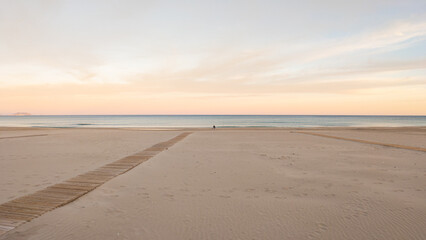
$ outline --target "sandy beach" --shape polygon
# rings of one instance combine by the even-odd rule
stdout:
[[[426,239],[426,151],[426,128],[409,127],[405,128],[327,128],[305,129],[175,129],[167,130],[129,129],[68,129],[0,128],[0,205],[105,165],[175,137],[184,132],[192,132],[192,134],[127,172],[112,179],[74,201],[48,212],[1,235],[1,239],[229,239]],[[355,139],[398,146],[394,147],[312,135],[305,132],[350,139]],[[421,150],[405,149],[404,146],[416,148]]]

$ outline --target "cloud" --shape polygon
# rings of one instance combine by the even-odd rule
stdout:
[[[145,99],[207,99],[256,99],[288,95],[313,96],[369,96],[392,90],[398,96],[398,87],[416,92],[426,86],[426,57],[418,53],[426,47],[426,21],[423,15],[405,15],[402,20],[380,12],[376,15],[385,21],[366,27],[353,25],[355,21],[344,20],[338,24],[332,23],[336,16],[350,15],[358,17],[367,10],[373,17],[384,2],[377,1],[371,9],[355,2],[350,4],[357,10],[353,14],[350,7],[329,0],[326,5],[332,5],[333,11],[322,3],[310,2],[306,8],[290,4],[285,11],[297,11],[287,15],[271,6],[263,4],[253,4],[243,9],[236,8],[245,2],[233,3],[217,18],[216,11],[206,12],[211,6],[200,4],[179,6],[141,1],[131,1],[123,4],[119,1],[100,2],[56,1],[42,1],[41,5],[34,2],[20,1],[9,1],[0,11],[0,92],[1,99],[24,99],[64,97],[79,99]],[[335,30],[350,23],[352,28],[342,33]],[[271,5],[281,7],[283,3],[275,3]],[[223,6],[216,6],[215,10],[221,10]]]
[[[426,39],[426,21],[419,22],[405,21],[399,21],[383,29],[350,37],[349,38],[329,43],[329,47],[318,50],[311,55],[310,60],[320,59],[345,54],[351,53],[355,51],[368,50],[373,50],[386,48],[393,50],[399,46],[403,47],[408,40],[415,40],[420,41]]]

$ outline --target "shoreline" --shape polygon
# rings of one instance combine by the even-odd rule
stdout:
[[[306,129],[329,128],[385,128],[408,127],[426,127],[426,116],[377,116],[367,115],[363,116],[351,115],[338,116],[332,115],[226,115],[135,115],[128,116],[124,115],[90,115],[86,116],[74,115],[59,115],[55,116],[36,116],[20,117],[0,118],[0,127],[21,127],[44,128],[79,128],[90,129],[94,128],[99,129],[131,129],[154,130],[179,130],[183,129],[196,130],[205,130],[209,129],[215,125],[219,129],[263,129]]]
[[[393,127],[385,126],[367,126],[363,127],[359,126],[347,126],[343,127],[337,126],[329,126],[307,127],[224,127],[216,126],[215,130],[210,127],[18,127],[0,126],[0,131],[32,130],[53,130],[64,129],[105,130],[127,130],[150,131],[211,131],[242,130],[426,130],[426,125],[422,126],[397,126]]]

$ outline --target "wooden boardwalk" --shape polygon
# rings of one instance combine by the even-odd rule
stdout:
[[[426,148],[416,147],[403,145],[393,144],[384,143],[371,141],[365,140],[348,138],[322,134],[318,133],[306,132],[296,132],[299,133],[311,135],[322,137],[330,138],[355,142],[369,144],[378,145],[388,147],[398,148],[402,149],[411,150],[417,151],[426,152]]]
[[[33,219],[49,211],[69,203],[77,199],[113,178],[128,171],[151,158],[157,154],[167,149],[190,134],[190,132],[185,132],[167,141],[156,144],[142,151],[135,154],[105,165],[99,168],[80,175],[60,183],[48,187],[44,189],[28,195],[7,202],[0,205],[0,235],[15,228],[20,225]]]

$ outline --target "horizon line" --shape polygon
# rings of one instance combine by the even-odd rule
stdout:
[[[413,116],[426,117],[426,114],[422,115],[412,114],[414,115],[400,114],[30,114],[26,115],[4,114],[0,114],[0,116],[28,117],[29,116]]]

